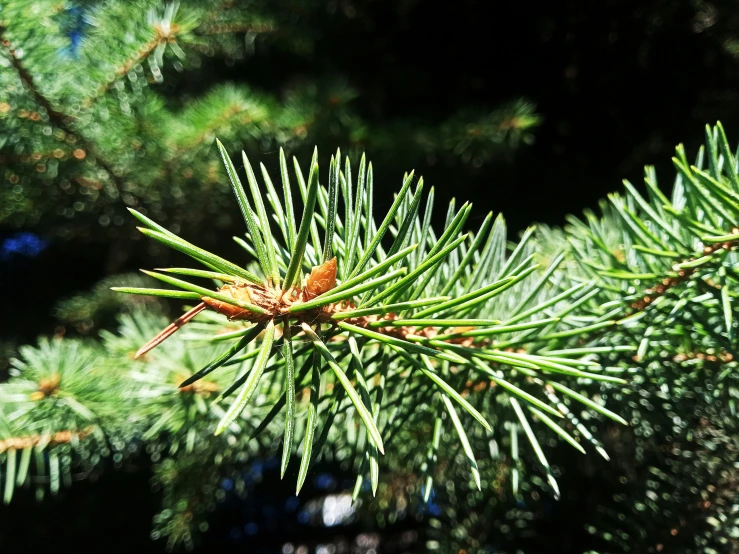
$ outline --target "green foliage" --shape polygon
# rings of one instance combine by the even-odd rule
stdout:
[[[721,125],[706,129],[706,145],[691,165],[682,146],[678,146],[674,160],[677,175],[670,200],[659,189],[653,168],[645,169],[646,197],[627,181],[625,196],[611,195],[609,205],[603,203],[601,217],[586,213],[586,221],[572,219],[564,234],[557,232],[548,237],[548,243],[560,243],[565,238],[572,245],[569,272],[576,279],[598,279],[599,301],[617,306],[628,322],[623,326],[631,343],[637,346],[635,360],[641,369],[634,380],[639,389],[639,399],[613,398],[628,413],[635,437],[635,452],[626,454],[619,464],[631,483],[629,488],[618,494],[613,505],[602,507],[590,530],[613,541],[626,551],[642,551],[679,542],[685,553],[724,550],[737,534],[737,521],[730,515],[738,504],[733,485],[736,450],[735,406],[737,393],[736,370],[736,252],[739,181],[736,161]],[[601,342],[612,342],[616,337],[604,336]]]
[[[442,122],[408,122],[392,120],[381,126],[362,118],[356,92],[341,76],[329,74],[313,81],[278,72],[280,86],[230,82],[226,79],[252,73],[245,60],[279,51],[299,66],[307,60],[322,27],[337,24],[329,8],[306,0],[217,2],[143,0],[71,2],[11,0],[0,11],[0,154],[0,223],[10,227],[33,228],[71,240],[119,240],[119,248],[129,248],[133,231],[124,208],[133,207],[174,228],[202,232],[212,244],[221,229],[233,227],[227,186],[213,142],[217,135],[231,150],[244,148],[252,154],[272,152],[280,145],[294,150],[305,144],[323,142],[348,144],[355,150],[371,147],[389,158],[403,141],[404,158],[429,154],[467,160],[477,166],[530,139],[539,120],[528,103],[521,101],[496,109],[457,114]],[[213,59],[240,68],[230,76],[216,75],[207,63]]]
[[[217,145],[245,224],[243,235],[234,237],[244,256],[233,262],[179,237],[179,225],[131,209],[145,236],[190,258],[199,266],[164,268],[145,272],[165,286],[121,282],[120,292],[188,301],[188,312],[150,341],[167,322],[151,310],[121,316],[118,333],[102,332],[102,348],[67,339],[22,349],[11,379],[1,385],[5,499],[33,476],[49,476],[53,492],[75,464],[94,466],[112,444],[116,450],[141,438],[156,462],[167,505],[156,521],[156,535],[189,545],[217,496],[217,479],[251,456],[282,453],[281,474],[295,476],[297,492],[318,459],[334,460],[356,471],[355,499],[367,484],[380,505],[401,511],[418,501],[392,490],[381,474],[405,479],[426,503],[435,495],[444,517],[432,518],[448,533],[435,538],[438,547],[483,549],[491,542],[490,529],[456,506],[460,499],[493,518],[493,494],[511,519],[527,522],[530,512],[505,508],[505,496],[515,500],[543,494],[559,496],[558,473],[547,455],[556,443],[609,460],[629,484],[591,514],[588,530],[622,550],[659,551],[680,535],[683,552],[727,549],[736,533],[735,506],[736,309],[739,171],[721,125],[707,131],[707,145],[691,166],[681,146],[674,160],[677,176],[670,199],[659,188],[652,168],[645,170],[645,194],[629,183],[596,213],[570,218],[565,229],[529,228],[516,243],[508,240],[504,218],[490,214],[476,231],[464,232],[471,206],[450,204],[440,234],[429,225],[435,197],[413,173],[405,175],[386,215],[375,219],[373,166],[363,158],[357,165],[336,151],[325,174],[319,171],[318,153],[304,166],[279,151],[279,180],[242,155],[246,186],[222,143]],[[633,438],[633,452],[618,446]],[[52,439],[70,432],[67,442]]]
[[[20,348],[20,358],[12,362],[10,381],[3,384],[0,393],[3,408],[0,412],[0,451],[2,455],[5,503],[10,501],[17,486],[36,482],[38,498],[43,497],[43,484],[47,483],[52,493],[56,493],[62,484],[69,486],[74,479],[92,472],[104,457],[111,455],[111,449],[120,450],[136,435],[115,412],[123,401],[127,384],[99,347],[75,340],[41,339],[37,347],[24,346]]]
[[[372,415],[372,395],[386,399],[385,390],[401,391],[409,387],[409,370],[421,384],[416,398],[433,399],[438,391],[443,405],[420,403],[410,406],[418,416],[437,417],[440,409],[450,415],[475,473],[476,462],[451,399],[486,429],[492,431],[480,410],[454,391],[457,387],[446,383],[481,379],[496,384],[501,395],[493,401],[511,406],[514,419],[531,443],[556,492],[556,483],[530,425],[526,411],[575,444],[573,439],[543,412],[561,419],[556,400],[542,398],[547,387],[617,421],[626,422],[598,402],[562,384],[567,381],[586,384],[601,381],[624,384],[625,380],[604,371],[598,362],[570,354],[566,344],[583,333],[564,316],[571,307],[564,300],[577,300],[583,293],[582,287],[563,288],[548,280],[563,258],[559,255],[541,275],[535,275],[529,232],[508,257],[505,250],[505,225],[500,217],[492,226],[487,218],[479,237],[460,235],[469,210],[467,203],[457,211],[450,205],[446,228],[439,237],[425,224],[430,218],[418,212],[422,180],[412,194],[412,174],[406,176],[401,190],[383,221],[377,226],[366,207],[371,205],[372,177],[371,163],[353,184],[349,163],[342,173],[340,153],[331,160],[328,189],[318,185],[318,166],[313,162],[305,198],[318,197],[318,212],[312,201],[307,202],[293,251],[276,242],[268,221],[273,220],[288,243],[290,222],[298,219],[283,211],[279,197],[268,197],[274,213],[268,217],[248,160],[244,158],[252,198],[250,202],[224,150],[224,158],[252,240],[239,242],[258,259],[261,274],[219,273],[220,282],[236,283],[215,291],[160,273],[149,274],[171,285],[202,296],[206,304],[231,317],[267,327],[251,373],[234,384],[241,388],[238,399],[219,425],[219,430],[227,427],[252,396],[270,356],[272,325],[293,326],[287,345],[299,338],[312,343],[314,348],[291,352],[294,366],[317,366],[332,387],[331,402],[338,407],[345,398],[362,421],[368,436],[357,447],[370,460],[375,447],[383,453],[383,437]],[[184,252],[206,266],[224,271],[237,266],[183,241],[138,213],[137,217],[151,229],[146,234]],[[311,282],[333,253],[340,277],[335,286],[311,294]],[[233,348],[198,373],[206,375],[251,344],[256,335],[244,330]],[[385,381],[383,388],[358,392],[348,379],[353,371],[361,390],[373,376]],[[308,243],[308,228],[314,225],[325,230],[324,244]],[[305,281],[295,281],[293,268],[318,266]],[[386,376],[371,370],[372,362],[381,359]],[[350,355],[348,373],[335,360]],[[388,253],[380,245],[387,231],[391,234]],[[145,294],[151,291],[125,287],[124,292]],[[366,246],[355,230],[364,225]],[[288,171],[283,157],[282,179],[287,179]],[[380,277],[374,276],[385,268],[395,268]],[[298,183],[307,180],[296,168]]]
[[[132,273],[112,276],[99,281],[90,291],[77,294],[64,299],[57,303],[54,310],[56,316],[62,324],[72,326],[79,334],[88,334],[101,328],[110,327],[120,313],[130,313],[140,310],[144,310],[154,313],[162,313],[165,309],[162,303],[153,298],[138,296],[124,296],[117,294],[110,290],[110,286],[125,284],[131,286],[143,287],[152,285],[155,281],[145,276]]]
[[[178,289],[119,287],[124,292],[204,301],[188,314],[189,328],[159,345],[159,338],[139,349],[156,328],[151,317],[124,316],[119,334],[104,333],[104,346],[111,363],[125,365],[125,412],[141,431],[143,440],[166,444],[168,456],[206,446],[222,461],[225,449],[256,437],[266,449],[273,448],[274,436],[286,435],[282,462],[287,465],[296,446],[303,460],[298,471],[298,491],[313,462],[325,452],[354,465],[358,474],[355,496],[366,478],[377,491],[381,456],[413,426],[429,420],[454,431],[479,489],[481,484],[472,437],[494,438],[503,423],[513,437],[523,433],[556,495],[556,480],[533,429],[552,430],[579,449],[580,429],[565,431],[555,419],[564,420],[565,404],[624,422],[587,391],[598,383],[623,385],[622,370],[605,368],[593,359],[599,354],[567,347],[593,328],[567,315],[588,298],[588,286],[563,287],[562,277],[552,278],[564,256],[557,256],[540,269],[534,262],[533,229],[509,250],[503,218],[488,216],[477,233],[462,233],[471,206],[449,206],[443,232],[438,235],[429,225],[434,193],[422,204],[423,182],[408,174],[388,213],[377,223],[373,216],[373,171],[363,158],[357,170],[337,152],[330,162],[327,187],[321,184],[315,155],[306,177],[295,159],[293,173],[281,155],[281,196],[262,166],[266,195],[244,156],[249,194],[222,147],[225,164],[250,233],[236,240],[256,261],[246,269],[186,241],[137,211],[131,212],[145,225],[144,234],[191,257],[207,269],[170,268],[146,273]],[[292,197],[290,181],[298,183],[303,201],[302,215],[294,214],[297,198]],[[215,281],[216,290],[172,275]],[[216,403],[204,400],[219,392]],[[495,416],[497,429],[487,419]]]
[[[559,270],[550,276],[564,287],[587,287],[587,292],[568,317],[589,328],[589,343],[573,345],[573,352],[597,354],[603,366],[626,369],[631,384],[624,388],[597,382],[586,388],[629,421],[628,428],[595,419],[566,404],[557,406],[567,418],[561,430],[578,430],[583,445],[586,438],[609,462],[603,471],[615,494],[584,515],[587,531],[607,546],[598,552],[733,552],[739,527],[735,515],[739,499],[736,493],[737,436],[736,421],[736,307],[733,290],[736,284],[737,163],[720,124],[706,131],[707,144],[691,166],[681,145],[674,160],[677,174],[670,199],[658,187],[653,168],[645,168],[645,195],[627,181],[625,195],[611,195],[598,214],[587,211],[583,219],[570,217],[565,229],[538,228],[536,248],[540,260],[559,260]],[[480,481],[493,485],[478,492],[460,478],[452,461],[464,453],[435,442],[429,449],[428,466],[444,484],[432,490],[439,513],[427,519],[431,546],[440,551],[517,551],[530,537],[539,518],[542,482],[529,472],[513,499],[506,492],[520,482],[521,454],[516,435],[501,434],[490,445],[491,459],[480,463]],[[408,456],[391,462],[395,476],[413,474]],[[470,442],[483,450],[487,441],[476,428]],[[556,471],[579,472],[568,479],[579,479],[582,466],[570,464]],[[509,460],[501,459],[502,445],[512,448]],[[511,425],[490,417],[494,430]],[[501,411],[493,407],[480,411],[488,417]],[[420,459],[419,449],[408,448],[408,455]],[[548,396],[553,400],[560,390],[550,388]],[[619,325],[601,325],[605,320],[620,321]],[[413,443],[411,434],[400,443]]]

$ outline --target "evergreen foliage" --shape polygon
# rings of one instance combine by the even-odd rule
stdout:
[[[589,292],[582,286],[563,288],[549,281],[564,256],[558,255],[537,274],[532,230],[508,253],[504,219],[487,216],[477,234],[461,233],[470,207],[449,205],[444,232],[438,236],[430,226],[433,192],[429,193],[421,213],[423,182],[408,174],[387,215],[377,223],[373,216],[373,169],[362,159],[357,170],[337,152],[330,164],[327,188],[320,184],[316,153],[306,177],[295,159],[290,173],[285,156],[281,156],[280,195],[263,166],[264,196],[247,157],[243,157],[250,190],[247,194],[224,148],[220,147],[249,231],[245,239],[235,238],[258,263],[243,267],[188,243],[137,211],[131,211],[145,226],[142,233],[184,253],[210,270],[175,268],[146,273],[179,289],[116,287],[121,292],[203,301],[160,337],[166,338],[196,314],[191,324],[198,333],[179,337],[200,347],[159,339],[138,348],[155,333],[148,318],[125,316],[118,337],[105,333],[106,350],[113,363],[129,363],[129,420],[142,425],[144,441],[165,440],[170,452],[188,451],[211,440],[244,441],[283,427],[283,475],[297,446],[302,444],[297,491],[326,443],[358,470],[355,497],[366,478],[376,492],[383,446],[414,421],[435,421],[437,437],[445,425],[456,434],[478,489],[481,485],[477,461],[460,414],[487,433],[494,432],[483,413],[494,414],[501,405],[513,436],[522,431],[535,452],[556,495],[557,483],[529,423],[533,417],[581,450],[574,437],[554,420],[564,417],[551,387],[576,403],[621,422],[620,417],[586,395],[586,384],[602,381],[623,384],[617,368],[609,370],[565,346],[582,332],[567,315]],[[464,384],[472,381],[495,386],[494,395],[470,394]],[[214,279],[220,287],[215,291],[172,275]],[[290,180],[298,183],[303,207],[300,218],[295,213]],[[207,404],[203,398],[219,392],[218,402]],[[438,442],[431,439],[429,454],[433,459]],[[264,449],[275,442],[266,437]],[[434,486],[430,475],[425,490]],[[297,399],[296,390],[308,392]],[[54,368],[63,361],[48,361]]]
[[[143,287],[152,285],[156,281],[144,275],[132,273],[116,275],[102,279],[91,290],[62,299],[56,305],[54,309],[55,316],[63,328],[70,327],[80,335],[88,335],[101,329],[114,327],[117,323],[118,316],[123,313],[133,313],[144,310],[153,314],[160,313],[166,313],[166,308],[159,299],[140,296],[122,296],[110,290],[113,285],[123,285]]]
[[[273,180],[263,165],[260,180],[244,154],[248,193],[223,146],[219,147],[248,231],[236,240],[254,262],[229,261],[182,239],[135,209],[143,234],[187,255],[206,269],[164,268],[147,274],[175,288],[117,287],[118,291],[201,302],[151,342],[165,320],[146,311],[122,316],[118,333],[103,332],[103,350],[67,339],[23,348],[12,379],[3,386],[5,493],[9,501],[16,486],[49,474],[53,491],[80,464],[94,464],[110,445],[122,453],[135,435],[187,474],[196,457],[204,468],[202,490],[214,491],[219,466],[226,470],[247,456],[282,451],[282,475],[295,462],[298,492],[315,459],[323,456],[352,465],[358,474],[354,496],[360,496],[365,480],[376,495],[382,468],[413,475],[424,502],[438,489],[439,470],[468,465],[467,480],[485,496],[504,489],[519,498],[539,488],[556,497],[560,491],[546,452],[554,440],[609,457],[600,439],[606,422],[635,435],[636,452],[616,460],[624,471],[650,476],[630,483],[645,500],[621,494],[595,514],[590,530],[635,551],[654,548],[655,533],[642,526],[641,511],[656,528],[688,526],[696,551],[726,545],[735,531],[732,490],[735,333],[734,297],[739,183],[737,164],[720,126],[709,130],[707,147],[690,166],[680,146],[674,162],[679,173],[670,200],[660,191],[650,167],[646,172],[647,197],[626,182],[626,196],[612,195],[601,214],[571,219],[566,229],[528,229],[518,242],[507,241],[503,217],[488,215],[477,232],[462,233],[470,205],[449,205],[442,234],[430,228],[433,188],[423,200],[424,182],[407,173],[387,215],[374,219],[372,163],[351,164],[336,151],[323,186],[315,152],[307,173],[281,153],[280,178]],[[201,519],[209,503],[187,483],[184,505],[174,491],[182,488],[166,478],[180,511],[169,509],[160,530],[173,542],[189,541],[195,511]],[[445,512],[459,528],[448,540],[475,534],[466,512]],[[670,472],[652,465],[652,455],[667,448]],[[53,461],[58,445],[65,447],[64,465]],[[80,378],[93,369],[101,378]],[[54,439],[69,432],[70,441]]]
[[[613,427],[579,417],[570,421],[587,427],[583,430],[609,443],[608,482],[616,484],[612,501],[598,505],[587,518],[587,530],[604,545],[602,552],[733,552],[737,532],[735,470],[737,461],[736,422],[736,297],[737,185],[737,162],[720,124],[706,130],[706,146],[699,151],[694,164],[689,163],[683,146],[678,146],[674,160],[677,174],[669,200],[658,186],[653,167],[645,168],[646,197],[627,181],[624,194],[613,194],[600,205],[600,213],[586,212],[583,218],[570,217],[565,229],[538,228],[538,250],[544,258],[565,250],[561,276],[566,284],[593,284],[590,306],[606,307],[619,325],[595,330],[591,337],[598,349],[608,350],[608,365],[633,368],[628,388],[604,388],[594,393],[627,419],[630,427]],[[459,510],[459,499],[452,493],[441,494],[443,531],[432,535],[446,550],[502,547],[501,534],[480,523],[483,519],[508,521],[511,551],[525,540],[538,514],[540,492],[535,489],[525,497],[527,508],[522,509],[495,492],[466,492],[467,509]],[[488,479],[500,479],[508,466],[490,465]]]
[[[245,149],[252,155],[282,146],[294,150],[305,144],[342,143],[357,151],[369,148],[389,158],[402,149],[404,161],[423,155],[443,156],[478,166],[522,142],[530,142],[539,119],[528,103],[519,100],[494,110],[466,109],[441,122],[389,120],[378,126],[363,116],[356,92],[341,76],[330,72],[311,81],[274,69],[279,86],[229,82],[205,64],[211,58],[228,65],[239,64],[248,76],[248,60],[277,53],[299,64],[308,61],[322,26],[334,25],[343,16],[307,0],[219,2],[141,0],[104,2],[71,2],[10,0],[0,8],[0,120],[3,130],[0,140],[0,161],[3,165],[0,190],[0,224],[85,241],[117,239],[120,248],[129,248],[134,231],[124,208],[134,207],[171,226],[205,234],[213,242],[221,229],[233,227],[228,190],[213,143],[216,136],[231,150]],[[168,91],[182,82],[193,92],[174,98]]]
[[[610,205],[602,204],[600,217],[587,213],[584,221],[572,219],[565,232],[573,254],[569,275],[599,280],[600,302],[625,302],[630,340],[637,348],[634,360],[641,370],[633,381],[638,388],[637,398],[615,398],[627,411],[635,439],[635,450],[622,466],[633,484],[614,499],[614,506],[603,506],[591,529],[616,542],[623,551],[658,551],[678,543],[683,552],[726,551],[735,540],[737,499],[733,483],[737,452],[735,415],[737,390],[736,375],[736,253],[739,180],[736,155],[731,151],[721,124],[706,130],[706,143],[692,165],[680,145],[673,160],[677,174],[669,200],[660,190],[653,168],[645,168],[646,198],[627,182],[625,195],[610,195]]]
[[[36,346],[19,347],[8,380],[0,384],[0,493],[10,503],[20,488],[33,488],[40,499],[144,450],[156,465],[155,481],[165,492],[152,536],[191,547],[221,495],[220,483],[227,476],[243,489],[238,468],[257,457],[276,456],[298,493],[319,459],[337,462],[357,475],[352,500],[365,500],[380,519],[427,509],[429,545],[442,551],[505,549],[507,539],[520,542],[536,519],[543,498],[559,498],[561,468],[550,462],[552,451],[564,446],[608,461],[612,481],[622,483],[612,500],[589,513],[587,530],[605,545],[603,551],[660,552],[673,545],[683,552],[731,552],[738,532],[735,466],[739,461],[736,424],[737,243],[739,241],[739,155],[732,153],[722,127],[708,128],[705,146],[692,164],[678,146],[675,162],[677,177],[669,196],[647,167],[643,187],[626,182],[620,193],[561,229],[529,227],[517,241],[509,238],[503,216],[491,214],[466,234],[471,205],[450,203],[442,228],[433,227],[434,192],[412,173],[404,175],[389,211],[378,218],[373,168],[359,153],[365,148],[382,156],[447,155],[475,166],[529,140],[539,118],[525,101],[490,110],[462,110],[443,123],[387,121],[382,127],[360,116],[355,93],[337,74],[277,91],[215,81],[184,101],[167,96],[166,84],[192,74],[207,79],[204,60],[217,57],[233,63],[275,47],[301,59],[317,38],[291,11],[325,22],[335,16],[311,3],[7,2],[0,11],[0,224],[59,233],[64,239],[109,240],[129,236],[136,221],[142,234],[196,264],[147,271],[147,277],[120,275],[60,304],[56,315],[83,335],[102,329],[99,340],[40,338]],[[298,155],[315,142],[347,144],[348,158],[338,151],[320,173],[317,153],[289,158],[281,147],[271,175],[265,164],[251,166],[266,151],[282,146]],[[229,227],[233,192],[244,220],[243,232],[233,238],[242,251],[232,261],[217,254]],[[168,326],[167,309],[185,303],[186,314]],[[117,331],[104,330],[117,313]],[[228,153],[244,150],[235,165]]]

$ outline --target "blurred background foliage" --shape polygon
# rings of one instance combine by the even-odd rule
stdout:
[[[641,166],[653,163],[660,175],[671,175],[673,146],[682,140],[692,154],[703,141],[701,124],[721,118],[731,138],[739,126],[739,11],[734,2],[687,0],[594,3],[574,0],[533,9],[524,3],[438,2],[419,0],[354,2],[297,0],[212,2],[1,0],[0,19],[0,285],[5,292],[0,313],[0,378],[9,374],[11,356],[26,359],[37,334],[91,338],[101,330],[134,329],[141,308],[161,323],[172,308],[146,298],[112,294],[109,285],[148,286],[135,268],[168,263],[166,250],[141,240],[125,207],[134,207],[204,247],[226,254],[236,249],[227,238],[242,228],[214,143],[216,136],[232,151],[243,150],[275,171],[279,146],[305,160],[316,143],[325,153],[338,146],[350,156],[366,151],[374,163],[380,212],[410,167],[436,187],[437,203],[471,199],[478,222],[490,208],[504,213],[513,232],[535,221],[561,226],[567,213],[582,213],[629,176],[642,192]],[[630,429],[594,420],[587,424],[611,460],[552,443],[547,451],[563,494],[555,501],[542,476],[511,456],[509,436],[495,445],[483,434],[469,433],[474,451],[491,453],[479,459],[484,491],[470,486],[468,467],[446,434],[433,468],[440,483],[427,503],[422,499],[426,475],[415,474],[418,438],[407,437],[408,452],[389,460],[377,497],[346,508],[355,477],[337,463],[318,466],[298,501],[278,476],[278,460],[245,452],[231,465],[203,464],[216,453],[196,449],[173,460],[157,448],[127,451],[123,439],[110,446],[109,460],[82,452],[70,466],[68,437],[60,436],[59,461],[44,460],[59,481],[87,478],[40,505],[22,489],[9,507],[0,508],[0,551],[38,548],[51,540],[96,552],[103,540],[110,551],[161,551],[167,541],[149,542],[152,517],[162,501],[168,507],[155,518],[153,535],[190,543],[192,529],[203,531],[202,548],[275,552],[553,552],[735,552],[737,434],[730,381],[737,363],[715,348],[711,334],[686,341],[682,334],[665,340],[683,353],[667,358],[652,350],[640,363],[646,370],[637,399],[617,399],[629,411]],[[65,347],[43,341],[37,345],[46,357],[70,360],[66,370],[74,373],[76,356],[101,354],[76,338]],[[106,335],[106,347],[124,351],[144,335]],[[172,368],[157,364],[148,379],[174,389]],[[562,236],[544,225],[544,255],[552,253]],[[58,429],[91,432],[71,412]],[[605,212],[606,226],[621,229]],[[119,436],[139,431],[134,423]],[[677,385],[667,396],[664,382]]]

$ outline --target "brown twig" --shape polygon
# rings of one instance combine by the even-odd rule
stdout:
[[[42,94],[36,85],[32,76],[23,65],[16,53],[16,49],[12,45],[9,40],[4,38],[6,27],[0,26],[0,42],[6,49],[11,64],[32,95],[37,104],[45,109],[49,117],[50,121],[65,132],[77,138],[85,149],[92,154],[97,164],[108,173],[112,181],[119,191],[123,188],[123,181],[116,175],[111,164],[106,161],[97,151],[93,144],[88,141],[73,129],[75,118],[55,108],[49,99]]]
[[[202,36],[207,35],[247,32],[251,31],[257,33],[266,33],[274,30],[274,26],[265,23],[265,24],[229,23],[216,24],[210,24],[202,25],[195,30],[195,33]]]
[[[655,300],[666,293],[670,289],[689,279],[695,272],[698,269],[694,267],[687,267],[679,270],[677,276],[671,277],[666,277],[657,284],[646,290],[644,296],[631,304],[631,308],[637,311],[642,311]],[[732,241],[719,242],[705,247],[701,255],[704,256],[712,254],[722,249],[730,250],[739,244],[739,240],[730,240]],[[731,231],[731,234],[739,234],[739,228],[734,227]],[[688,260],[684,260],[682,263],[696,260],[695,255]]]
[[[84,107],[90,107],[95,100],[110,90],[112,86],[120,77],[124,76],[135,66],[142,61],[159,45],[162,40],[161,34],[157,33],[154,37],[139,49],[136,54],[124,62],[114,73],[115,77],[111,80],[102,84],[94,94],[81,102]]]
[[[11,437],[0,441],[0,454],[10,449],[19,450],[26,449],[41,444],[46,444],[50,445],[71,443],[73,439],[80,439],[92,433],[92,427],[78,431],[73,431],[67,430],[45,435],[36,434],[27,436]]]

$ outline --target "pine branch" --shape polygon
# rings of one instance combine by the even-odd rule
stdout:
[[[274,31],[275,27],[267,23],[260,24],[256,23],[214,23],[212,24],[205,24],[201,25],[195,29],[195,33],[199,35],[213,35],[239,33],[250,32],[261,34]]]
[[[123,189],[123,182],[113,169],[112,165],[102,157],[95,146],[89,142],[74,129],[75,118],[54,108],[50,101],[44,96],[36,85],[32,76],[24,67],[16,53],[16,50],[7,39],[2,38],[7,28],[0,26],[0,42],[5,48],[11,64],[37,104],[44,108],[52,122],[58,127],[67,133],[78,138],[80,143],[100,167],[105,170],[119,192]]]
[[[90,435],[93,431],[92,427],[87,429],[71,431],[58,431],[52,434],[41,435],[37,434],[31,435],[5,438],[0,441],[0,454],[9,450],[20,451],[41,445],[51,447],[62,444],[67,444]]]
[[[723,250],[728,252],[739,245],[739,238],[732,239],[732,237],[739,235],[739,228],[734,228],[724,236],[715,238],[720,239],[725,239],[705,246],[702,251],[700,257],[693,256],[687,259],[673,265],[673,274],[664,276],[658,284],[645,290],[642,298],[632,303],[631,306],[635,311],[642,311],[655,300],[672,288],[677,286],[690,278],[699,268],[698,264],[708,262],[712,255]],[[675,271],[678,275],[673,275]]]
[[[348,249],[369,199],[351,199],[354,186],[349,180],[350,164],[342,174],[340,153],[331,160],[328,189],[319,185],[315,157],[306,186],[304,176],[296,169],[305,203],[301,224],[290,251],[272,232],[270,221],[274,221],[289,244],[288,222],[299,219],[286,213],[264,166],[262,170],[268,193],[265,203],[248,158],[243,157],[251,195],[247,194],[225,149],[218,143],[247,227],[249,241],[237,240],[259,262],[253,271],[243,272],[237,265],[184,241],[139,212],[131,211],[146,227],[141,232],[203,263],[209,270],[174,268],[145,273],[182,290],[120,288],[121,292],[178,297],[187,295],[215,312],[252,326],[233,334],[237,342],[181,384],[189,386],[221,367],[255,358],[255,369],[238,377],[220,398],[239,392],[216,429],[219,433],[230,427],[261,385],[262,374],[268,372],[275,332],[279,342],[289,328],[292,344],[301,339],[313,345],[314,353],[294,354],[285,357],[300,365],[318,355],[336,375],[326,382],[322,400],[331,400],[330,415],[317,441],[321,445],[333,436],[336,421],[351,405],[362,418],[368,439],[356,445],[356,451],[372,458],[371,447],[382,451],[382,437],[371,415],[371,398],[363,374],[350,372],[371,365],[362,353],[389,352],[389,365],[398,369],[388,379],[407,383],[409,369],[445,399],[453,400],[484,427],[490,429],[482,413],[466,399],[471,393],[464,385],[451,386],[447,366],[468,375],[481,372],[499,393],[522,400],[523,404],[512,403],[517,420],[527,420],[523,410],[528,410],[575,446],[575,440],[548,416],[563,417],[563,412],[536,396],[545,387],[553,387],[598,413],[625,424],[622,418],[587,396],[560,384],[560,379],[571,378],[621,385],[627,381],[601,372],[599,363],[580,358],[566,346],[575,338],[614,324],[610,321],[579,327],[570,323],[557,331],[569,306],[567,298],[583,292],[576,286],[564,291],[547,285],[564,256],[556,256],[545,271],[534,279],[537,267],[527,253],[530,232],[508,258],[500,225],[483,225],[488,241],[461,233],[470,206],[450,210],[445,230],[438,238],[420,223],[429,219],[417,213],[422,185],[411,195],[412,175],[408,175],[388,214],[378,226],[367,213],[365,227],[374,231],[368,245],[357,241],[356,252]],[[139,352],[147,352],[182,327],[179,320],[147,342]],[[226,283],[213,290],[167,274],[173,274],[200,278],[213,278]],[[309,432],[298,487],[316,453],[312,450],[315,437]],[[439,294],[453,272],[460,287],[450,297]],[[319,257],[317,236],[309,243],[310,228],[322,228],[327,234]],[[493,316],[487,300],[500,296],[508,302],[497,305],[507,317]],[[356,364],[347,371],[336,360],[347,354],[349,344]],[[540,459],[546,459],[527,422],[526,435]],[[458,421],[455,426],[466,451],[471,448]],[[366,188],[356,187],[364,194],[372,195],[371,176],[362,174],[359,180],[371,179]],[[426,232],[430,242],[403,247]],[[324,259],[304,279],[300,269]],[[316,393],[311,395],[313,422],[318,414]],[[521,380],[506,377],[512,367],[526,378]],[[287,179],[286,160],[281,154],[281,178]],[[386,233],[392,245],[388,252],[380,244]],[[559,344],[558,358],[544,354]],[[278,403],[273,406],[270,419],[285,405]],[[555,492],[558,488],[550,472],[548,477]],[[478,255],[469,254],[472,246],[480,249]],[[460,255],[466,259],[465,265],[457,266]],[[340,216],[339,203],[345,206],[344,216]],[[487,388],[477,386],[475,396]],[[258,341],[264,329],[268,338]],[[283,181],[285,195],[290,187]],[[493,335],[504,339],[495,343]]]
[[[129,73],[132,69],[142,62],[154,51],[156,47],[170,40],[170,36],[162,33],[161,29],[155,28],[154,35],[149,41],[142,45],[136,53],[117,68],[113,72],[114,77],[108,81],[100,85],[93,95],[82,100],[82,106],[87,108],[91,107],[95,101],[105,94],[110,91],[111,87],[122,77]],[[175,35],[176,31],[171,33]]]

